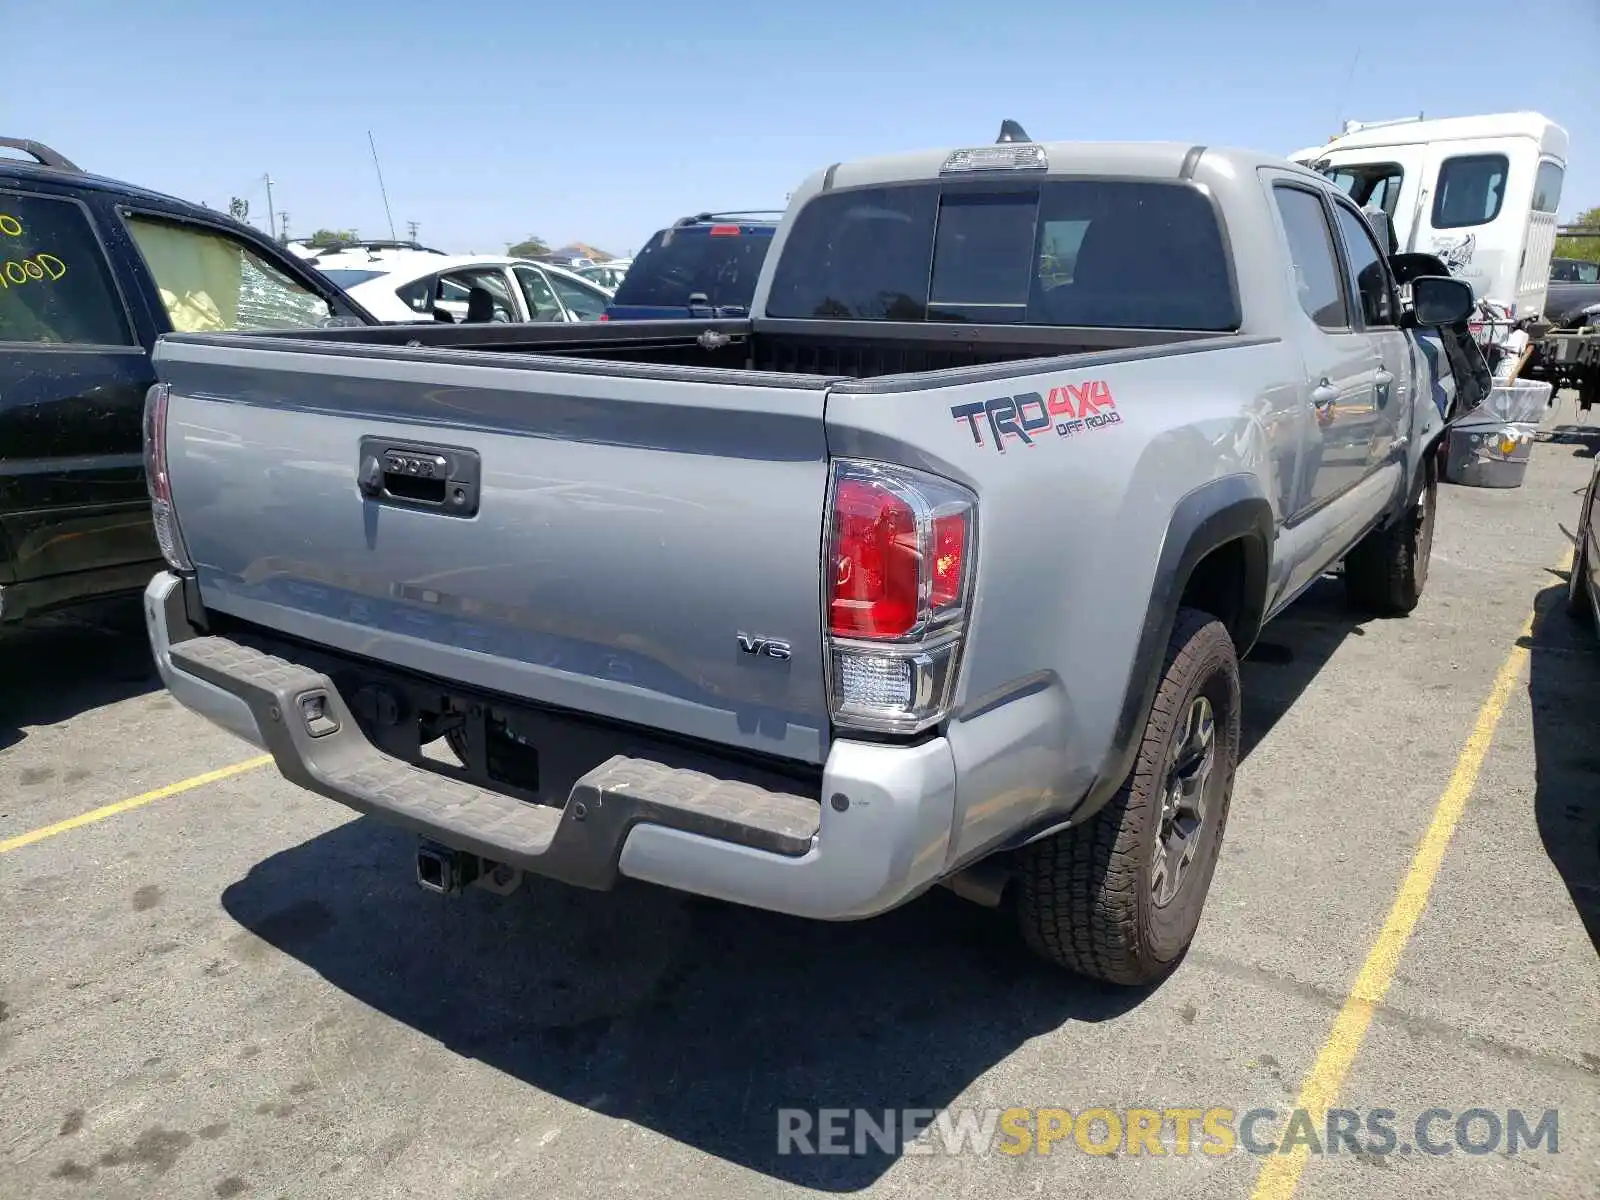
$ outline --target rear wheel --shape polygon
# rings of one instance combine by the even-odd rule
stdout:
[[[1114,798],[1087,823],[1024,847],[1019,866],[1017,914],[1025,940],[1040,956],[1079,973],[1117,984],[1138,985],[1157,981],[1177,964],[1197,929],[1223,835],[1240,741],[1240,683],[1234,643],[1224,626],[1208,613],[1182,608],[1169,642],[1163,674],[1130,776]]]
[[[1425,481],[1415,502],[1403,517],[1369,533],[1345,558],[1344,573],[1347,596],[1353,604],[1377,613],[1396,616],[1409,614],[1418,604],[1426,582],[1436,519],[1438,470],[1435,456],[1424,457]]]

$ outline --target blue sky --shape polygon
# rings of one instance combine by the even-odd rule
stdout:
[[[150,0],[2,0],[6,70],[0,89],[0,132],[43,139],[86,168],[220,207],[241,194],[264,226],[266,172],[295,235],[326,225],[388,235],[366,135],[375,135],[397,228],[416,219],[422,240],[450,251],[495,251],[531,232],[557,243],[580,238],[616,253],[638,247],[657,226],[700,208],[774,208],[808,171],[841,158],[991,141],[1003,117],[1016,117],[1035,139],[1177,139],[1287,153],[1335,133],[1340,117],[1444,116],[1536,108],[1566,126],[1572,138],[1562,217],[1600,204],[1600,11],[1597,0],[1452,0],[1451,4],[1124,0],[1109,3],[817,0],[796,4],[553,3],[281,0],[251,5]]]

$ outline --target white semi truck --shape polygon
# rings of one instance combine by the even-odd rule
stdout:
[[[1428,120],[1417,118],[1369,122],[1346,121],[1344,132],[1320,146],[1302,149],[1289,157],[1332,178],[1362,207],[1382,207],[1394,222],[1396,250],[1435,255],[1458,277],[1470,282],[1477,298],[1507,311],[1518,324],[1543,315],[1569,139],[1566,130],[1538,112],[1519,112]]]

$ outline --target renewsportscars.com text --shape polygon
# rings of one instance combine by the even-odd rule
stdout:
[[[782,1109],[777,1112],[779,1155],[863,1155],[871,1153],[948,1155],[1001,1153],[1015,1156],[1063,1152],[1138,1157],[1247,1154],[1353,1154],[1373,1156],[1559,1152],[1558,1111],[1431,1108],[1406,1116],[1389,1109],[1328,1109],[1320,1123],[1305,1109],[1162,1108],[1088,1108],[1075,1113],[1063,1108],[1009,1108],[927,1109]]]

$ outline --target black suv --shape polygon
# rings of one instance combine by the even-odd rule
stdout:
[[[654,234],[634,259],[607,308],[604,320],[633,320],[738,317],[747,316],[765,257],[772,246],[781,213],[704,213],[679,219],[673,225]]]
[[[167,331],[280,329],[375,321],[334,284],[254,228],[200,206],[86,173],[45,145],[22,139],[0,138],[0,146],[28,157],[0,156],[0,623],[9,624],[45,610],[141,589],[160,566],[141,459],[144,394],[154,381],[150,353],[157,338]]]

